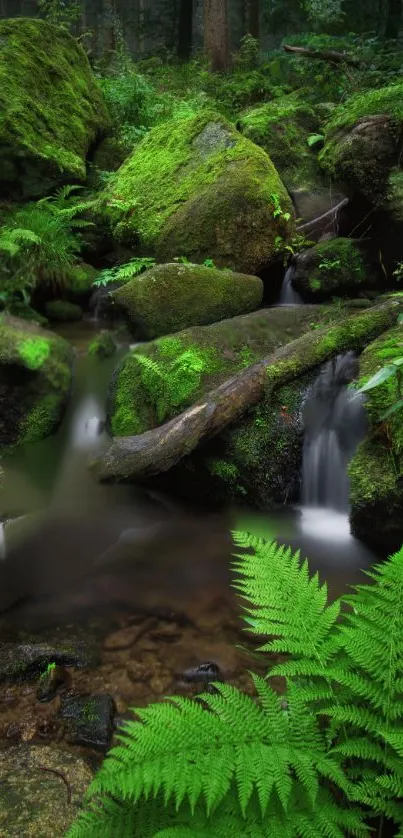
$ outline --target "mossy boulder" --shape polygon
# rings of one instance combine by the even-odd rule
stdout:
[[[117,351],[117,344],[111,332],[107,330],[103,330],[90,342],[88,349],[88,353],[90,356],[94,356],[102,360],[110,357]]]
[[[238,125],[241,132],[253,142],[265,150],[278,170],[283,181],[289,189],[313,187],[320,179],[320,172],[315,151],[308,146],[308,137],[319,130],[319,121],[310,105],[301,101],[294,95],[289,95],[278,100],[265,103],[251,109],[241,115]]]
[[[58,300],[49,301],[45,306],[45,311],[46,315],[50,321],[59,322],[67,322],[80,320],[83,315],[83,311],[80,306],[67,300],[60,299]]]
[[[83,299],[89,298],[94,290],[94,282],[99,275],[99,271],[91,265],[83,262],[81,262],[71,268],[67,281],[65,291],[67,297],[73,301]]]
[[[139,434],[168,420],[199,399],[207,392],[239,371],[266,357],[277,348],[325,323],[330,323],[344,317],[348,308],[335,309],[330,306],[306,306],[302,307],[262,309],[247,315],[232,318],[207,326],[194,327],[138,346],[126,356],[114,373],[108,400],[108,423],[113,436]]]
[[[70,393],[74,355],[72,348],[64,339],[32,323],[3,315],[0,319],[0,447],[42,439],[55,431],[60,423]]]
[[[401,409],[391,414],[382,422],[381,417],[401,398],[398,380],[394,375],[379,386],[367,391],[367,412],[371,427],[366,438],[360,445],[349,466],[351,489],[351,526],[354,534],[385,554],[401,548],[403,537],[403,426]],[[403,356],[403,327],[400,325],[386,332],[367,346],[360,358],[360,385],[364,383],[384,366]]]
[[[353,295],[365,289],[374,287],[376,283],[376,276],[366,263],[360,243],[348,238],[337,238],[322,242],[299,255],[295,262],[295,271],[292,282],[293,286],[302,296],[304,300],[315,301],[322,301],[333,296]]]
[[[29,198],[43,195],[62,182],[84,182],[86,178],[86,155],[96,139],[109,126],[109,119],[100,89],[95,79],[83,48],[67,31],[42,20],[30,18],[0,19],[0,155],[2,162],[0,176],[0,193],[6,197]]]
[[[279,176],[267,154],[242,135],[218,113],[207,110],[195,117],[171,120],[155,127],[136,147],[132,154],[112,177],[99,198],[95,212],[102,222],[108,221],[113,237],[128,246],[141,246],[144,252],[154,254],[159,262],[168,262],[178,256],[186,256],[190,261],[200,264],[209,257],[218,265],[254,275],[268,263],[278,247],[278,236],[285,244],[294,232],[292,202]]]
[[[261,304],[263,296],[263,281],[257,277],[200,265],[169,263],[154,266],[139,276],[135,277],[112,294],[114,301],[124,312],[131,330],[135,337],[147,340],[184,329],[190,326],[209,324],[223,319],[252,311]]]
[[[324,148],[318,158],[326,173],[331,175],[334,180],[346,182],[351,190],[364,198],[377,207],[383,206],[387,189],[389,173],[398,160],[399,152],[399,137],[403,121],[403,83],[399,82],[383,88],[370,90],[352,97],[337,107],[326,126],[325,135],[326,140]]]

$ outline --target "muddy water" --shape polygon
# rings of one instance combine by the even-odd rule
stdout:
[[[0,608],[9,608],[0,617],[1,639],[73,640],[79,635],[95,642],[100,656],[95,667],[69,669],[70,687],[80,693],[110,693],[120,713],[173,692],[186,694],[196,688],[183,680],[183,673],[209,660],[216,664],[225,680],[250,690],[247,668],[264,671],[263,664],[252,660],[236,646],[250,644],[239,617],[239,604],[231,587],[231,529],[246,529],[292,546],[310,559],[310,567],[327,580],[331,599],[363,579],[362,570],[377,558],[350,536],[347,515],[315,509],[286,510],[283,514],[259,514],[243,509],[231,509],[218,513],[184,509],[168,498],[157,497],[141,489],[127,486],[98,486],[87,469],[88,459],[109,442],[101,424],[105,417],[105,393],[113,368],[128,347],[123,345],[112,359],[101,362],[88,357],[85,350],[93,334],[91,324],[63,328],[78,350],[72,403],[62,427],[54,437],[23,449],[3,460],[2,515],[7,519],[0,542]],[[60,735],[56,701],[43,705],[36,698],[37,682],[0,689],[0,741],[56,739]]]

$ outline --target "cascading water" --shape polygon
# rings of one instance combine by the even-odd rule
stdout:
[[[295,291],[292,284],[292,280],[295,273],[295,266],[290,264],[285,273],[280,293],[279,305],[299,305],[303,304],[303,301],[299,294]]]
[[[356,378],[358,371],[358,363],[354,351],[338,356],[325,365],[308,393],[302,410],[305,430],[302,473],[302,503],[304,507],[328,509],[344,514],[345,520],[349,505],[349,480],[347,472],[347,466],[359,442],[364,438],[367,427],[364,396],[348,386]]]

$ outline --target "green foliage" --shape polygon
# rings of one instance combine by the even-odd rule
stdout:
[[[128,145],[137,143],[147,132],[151,126],[155,124],[163,117],[169,115],[169,101],[159,94],[152,83],[145,76],[138,73],[131,63],[126,70],[98,77],[107,105],[117,132],[122,141]]]
[[[291,215],[289,212],[284,212],[281,206],[280,201],[280,196],[276,193],[270,194],[270,199],[273,205],[273,218],[278,218],[279,217],[286,222],[290,221]]]
[[[50,345],[48,340],[35,338],[25,338],[19,345],[19,353],[27,367],[33,370],[39,369],[50,354]]]
[[[197,347],[190,347],[168,362],[160,363],[153,359],[139,354],[133,354],[142,368],[142,380],[148,391],[155,406],[157,422],[162,423],[167,415],[184,402],[199,385],[202,374],[206,368],[207,354]]]
[[[371,834],[365,818],[385,815],[403,828],[403,677],[403,549],[367,573],[371,584],[356,586],[353,594],[329,604],[326,585],[321,584],[317,573],[310,577],[307,560],[301,562],[299,553],[244,532],[232,534],[241,553],[235,557],[236,589],[248,603],[245,607],[247,628],[260,638],[260,654],[274,653],[284,659],[271,668],[266,680],[252,674],[256,699],[224,684],[216,682],[213,694],[204,694],[194,701],[177,697],[135,711],[137,719],[125,723],[118,737],[120,743],[112,749],[92,783],[87,796],[87,807],[68,833],[69,838],[91,838],[100,835],[146,838],[244,835],[253,838],[342,838]],[[267,682],[271,676],[283,676],[285,692],[279,696]],[[377,835],[382,838],[382,821]]]
[[[340,270],[342,266],[339,258],[330,259],[332,258],[325,258],[321,260],[318,266],[319,270],[329,271]]]
[[[81,188],[77,186],[65,186],[57,191],[54,196],[47,197],[35,202],[28,203],[15,211],[0,230],[0,252],[2,259],[0,270],[0,288],[2,304],[8,309],[21,295],[28,304],[33,289],[40,284],[54,284],[60,287],[65,285],[76,263],[82,244],[80,230],[91,224],[79,217],[85,210],[92,206],[91,201],[78,201],[73,193]]]
[[[127,263],[101,271],[98,278],[93,283],[93,287],[104,287],[114,282],[128,281],[145,270],[151,267],[155,264],[155,259],[152,257],[135,257]]]
[[[307,143],[310,148],[315,146],[322,145],[324,140],[324,135],[320,133],[314,133],[309,135],[307,139]]]
[[[37,0],[37,6],[42,15],[49,23],[69,29],[73,25],[81,18],[81,3],[77,0]]]
[[[393,378],[396,380],[398,393],[399,398],[394,401],[383,414],[379,416],[378,421],[382,422],[396,412],[403,408],[403,373],[402,369],[403,361],[403,357],[396,357],[391,361],[379,370],[364,384],[359,388],[359,392],[364,392],[380,386],[389,379]]]
[[[235,54],[233,63],[236,68],[243,70],[250,70],[258,67],[260,63],[260,47],[259,40],[249,34],[245,34],[241,40],[239,51]]]

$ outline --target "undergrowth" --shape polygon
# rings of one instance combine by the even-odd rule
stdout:
[[[177,697],[134,711],[135,717],[122,726],[117,741],[88,789],[86,807],[68,833],[68,838],[128,837],[145,838],[201,838],[240,835],[255,838],[337,838],[369,836],[374,816],[378,818],[377,838],[383,838],[385,820],[394,821],[399,838],[403,835],[403,548],[367,573],[369,584],[356,585],[354,592],[329,604],[327,588],[296,551],[236,531],[235,587],[244,601],[243,612],[247,627],[259,640],[258,654],[266,656],[268,668],[266,679],[251,674],[255,692],[254,698],[220,682],[195,700]],[[281,696],[273,689],[271,678],[281,676],[285,686]],[[282,662],[273,665],[273,652]]]

